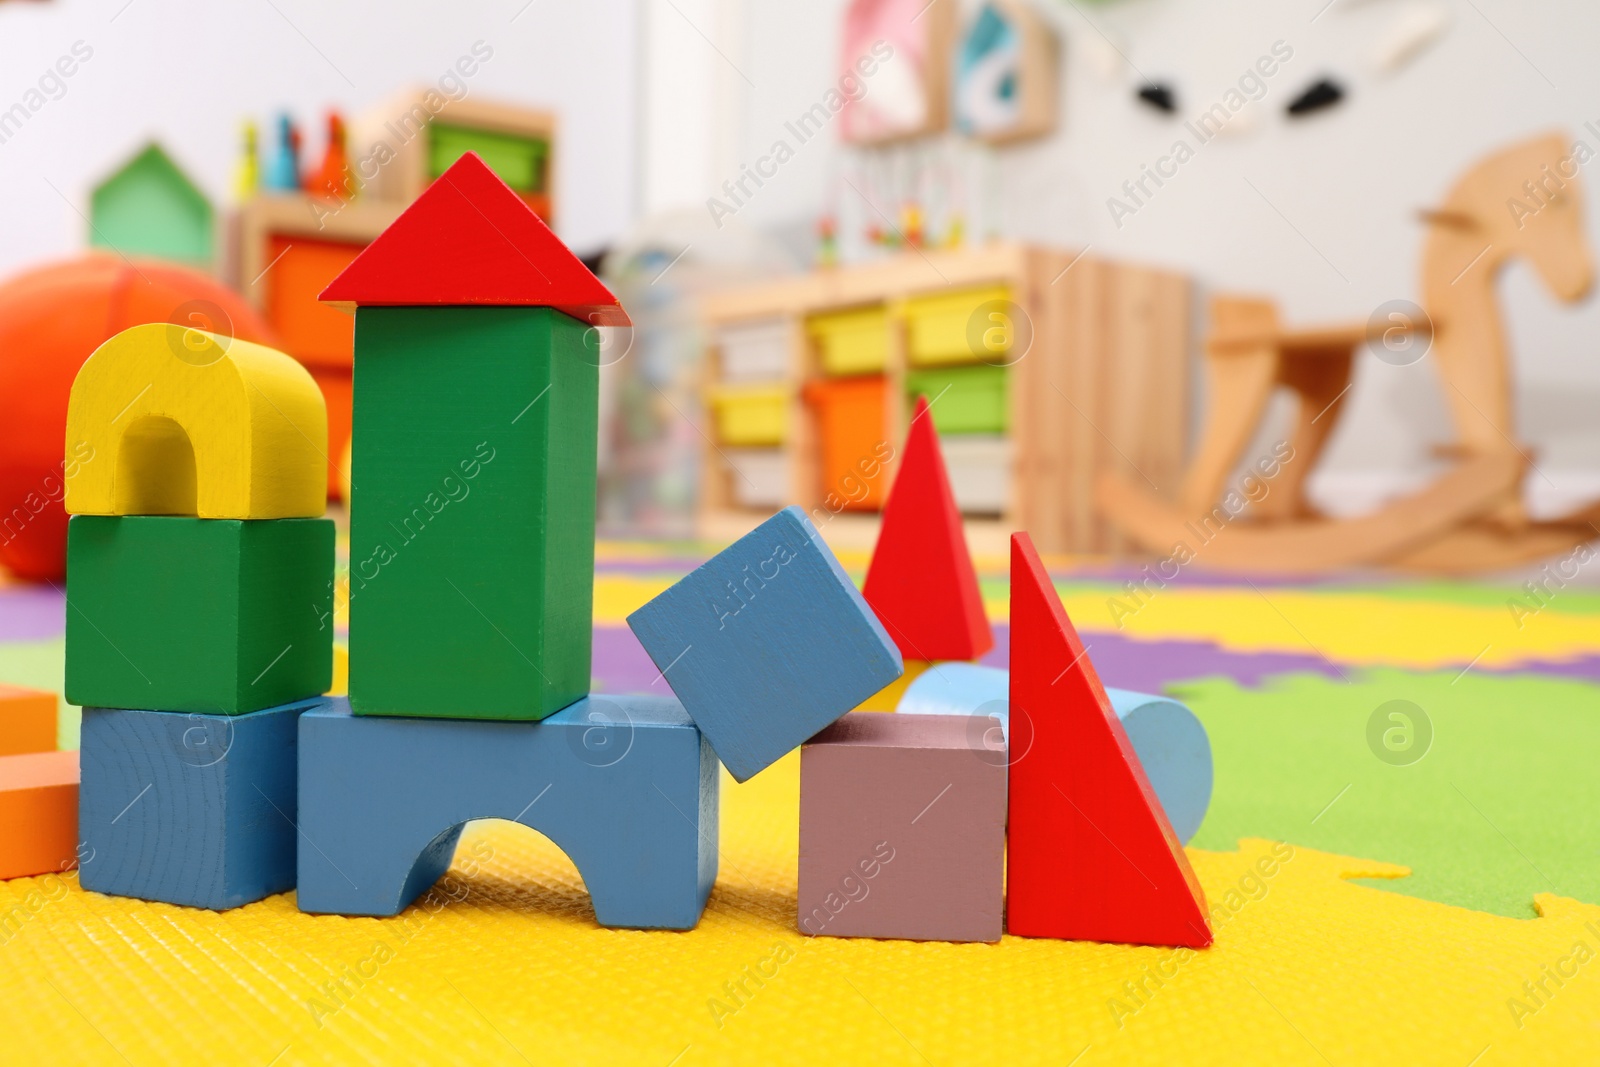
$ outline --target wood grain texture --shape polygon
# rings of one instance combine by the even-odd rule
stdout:
[[[579,868],[601,926],[688,929],[697,924],[717,873],[719,783],[715,755],[677,701],[662,696],[591,697],[539,723],[392,719],[353,716],[337,698],[301,718],[299,905],[302,911],[351,915],[395,915],[431,886],[449,866],[462,825],[470,819],[499,818],[517,821],[548,836]]]
[[[995,942],[1001,938],[1006,812],[1006,753],[997,720],[963,716],[909,716],[851,713],[824,730],[802,748],[801,765],[798,926],[802,933],[823,936]]]
[[[0,683],[0,756],[53,751],[57,745],[59,700],[55,693]]]
[[[218,910],[241,906],[296,886],[297,718],[321,703],[313,699],[229,718],[161,711],[84,708],[81,747],[83,779],[79,816],[84,852],[79,883],[90,891]]]
[[[329,519],[225,520],[139,516],[74,516],[69,524],[66,643],[66,696],[69,703],[88,706],[227,714],[246,713],[322,694],[332,681],[334,523]]]
[[[77,751],[50,751],[0,756],[0,880],[66,871],[77,862],[79,767]]]
[[[632,324],[614,295],[583,265],[522,199],[488,168],[476,153],[467,152],[435,181],[322,292],[321,300],[339,306],[513,306],[554,308],[588,325],[626,326]]]
[[[322,394],[308,371],[289,356],[269,347],[166,323],[151,323],[124,330],[97,348],[80,369],[71,390],[67,416],[67,454],[93,456],[67,484],[64,503],[68,514],[120,515],[185,514],[207,518],[254,519],[321,516],[326,506],[327,418]]]
[[[865,577],[863,596],[895,642],[903,658],[927,661],[976,659],[993,647],[993,637],[985,614],[976,575],[926,397],[919,397],[883,516],[880,535]]]
[[[1204,894],[1040,560],[1026,533],[1013,537],[1011,580],[1011,643],[1007,932],[1015,935],[1203,948],[1212,942]]]
[[[630,627],[736,781],[746,781],[902,674],[901,653],[804,513],[793,506],[778,513],[628,617]]]
[[[357,315],[353,453],[350,598],[351,700],[356,714],[515,719],[540,719],[581,698],[589,689],[593,591],[599,352],[595,332],[553,309],[504,307],[378,308],[362,308]]]

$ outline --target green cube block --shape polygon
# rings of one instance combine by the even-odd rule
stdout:
[[[332,683],[332,593],[334,525],[327,519],[224,520],[183,517],[78,515],[69,521],[65,696],[74,705],[127,709],[242,714],[324,693]]]
[[[588,694],[593,596],[599,353],[595,331],[553,309],[521,307],[362,307],[356,318],[350,567],[350,703],[356,715],[532,720],[544,718]]]

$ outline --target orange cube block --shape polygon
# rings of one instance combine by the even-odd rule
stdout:
[[[53,751],[20,755],[0,756],[0,879],[40,875],[71,869],[77,862],[79,767],[78,751]]]
[[[53,751],[57,746],[58,697],[53,693],[8,685],[0,683],[0,756]]]

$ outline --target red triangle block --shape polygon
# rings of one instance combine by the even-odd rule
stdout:
[[[979,586],[926,398],[919,397],[898,473],[883,513],[880,532],[862,593],[906,659],[929,660],[976,660],[993,646],[993,636],[984,612]]]
[[[1027,534],[1012,537],[1007,928],[1014,935],[1151,945],[1205,947],[1213,942],[1204,894],[1074,628]]]
[[[441,175],[321,293],[320,300],[349,310],[356,306],[503,305],[551,307],[591,325],[624,326],[632,324],[616,298],[506,184],[473,152],[467,152]]]

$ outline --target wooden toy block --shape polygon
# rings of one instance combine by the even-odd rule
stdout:
[[[581,698],[589,690],[594,562],[599,357],[594,331],[549,308],[491,307],[361,308],[357,317],[350,583],[351,705],[356,714],[529,720],[543,718]]]
[[[95,892],[218,910],[241,906],[296,886],[297,721],[301,714],[320,705],[316,700],[288,704],[230,718],[177,712],[84,708],[81,739],[83,779],[79,815],[83,854],[79,884]]]
[[[0,756],[53,751],[57,746],[59,700],[55,693],[30,689],[0,683]]]
[[[77,751],[49,751],[0,756],[0,880],[65,871],[75,865],[77,859],[79,771]]]
[[[901,655],[802,509],[791,506],[779,512],[628,617],[629,626],[734,778],[744,782],[904,673]]]
[[[66,644],[66,696],[69,703],[87,706],[227,714],[251,712],[325,693],[332,679],[332,584],[335,530],[327,519],[213,520],[179,517],[78,515],[69,521]]]
[[[326,502],[327,422],[323,396],[308,371],[288,356],[268,347],[167,323],[152,323],[123,330],[96,349],[80,369],[72,386],[67,413],[67,455],[93,456],[66,485],[64,504],[69,514],[120,515],[180,514],[211,518],[250,519],[321,516]]]
[[[1200,948],[1212,942],[1203,892],[1027,534],[1012,537],[1010,723],[1007,931],[1015,935]]]
[[[903,657],[928,661],[977,659],[994,645],[962,525],[926,397],[919,397],[900,464],[882,519],[881,529],[863,587],[863,595],[896,643]]]
[[[499,305],[552,307],[590,326],[624,326],[632,324],[616,298],[555,236],[527,203],[493,173],[476,152],[467,152],[425,189],[412,205],[323,291],[322,300],[345,308],[378,306]]]
[[[355,716],[337,698],[301,718],[299,908],[306,912],[385,916],[399,914],[449,867],[463,823],[497,817],[521,823],[546,835],[570,856],[588,887],[598,923],[610,927],[689,929],[697,924],[717,873],[718,779],[716,758],[679,703],[671,698],[642,696],[589,697],[540,723],[399,719]]]
[[[955,941],[999,941],[1002,931],[1004,851],[1007,810],[1006,753],[997,720],[967,716],[906,716],[849,713],[802,747],[798,923],[801,932],[813,935]]]
[[[1198,830],[1208,809],[1213,783],[1213,760],[1208,736],[1203,725],[1187,706],[1171,698],[1106,687],[1105,692],[1179,841],[1186,844]],[[1010,674],[1007,670],[963,662],[935,663],[910,684],[893,709],[901,714],[992,715],[1008,723]]]

